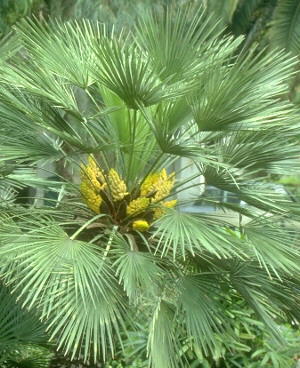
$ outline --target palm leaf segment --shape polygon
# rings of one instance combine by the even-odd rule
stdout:
[[[218,336],[234,336],[230,318],[224,312],[223,299],[232,293],[244,299],[269,327],[273,334],[280,339],[274,318],[285,313],[291,318],[298,319],[299,251],[296,245],[297,231],[295,226],[289,226],[290,220],[299,221],[299,208],[283,193],[278,193],[264,183],[270,173],[292,174],[299,169],[298,126],[293,106],[279,96],[285,95],[295,61],[278,52],[243,55],[234,54],[242,39],[220,38],[200,12],[190,10],[145,16],[130,35],[119,34],[87,21],[45,24],[31,21],[22,22],[18,28],[20,41],[26,50],[26,59],[17,56],[0,67],[1,150],[0,158],[31,169],[31,186],[41,185],[39,175],[56,162],[66,170],[60,173],[61,183],[43,179],[59,196],[53,207],[10,207],[2,214],[0,234],[1,277],[12,289],[22,305],[34,310],[44,322],[51,339],[72,358],[83,353],[85,360],[105,359],[134,327],[139,313],[148,327],[148,354],[151,365],[156,368],[178,367],[186,363],[177,351],[183,338],[190,341],[195,351],[212,354],[218,345]],[[234,194],[250,206],[232,205],[231,209],[240,215],[247,213],[248,222],[232,225],[223,217],[201,213],[197,215],[181,211],[198,197],[204,182]],[[227,204],[215,198],[206,198],[223,209]],[[192,188],[195,197],[181,195]],[[186,165],[176,170],[179,157]],[[174,63],[174,55],[181,58]]]
[[[274,13],[272,24],[270,31],[271,40],[273,45],[280,48],[284,48],[298,55],[300,48],[300,28],[299,24],[300,16],[300,5],[298,1],[294,0],[286,0],[288,1],[279,0]]]

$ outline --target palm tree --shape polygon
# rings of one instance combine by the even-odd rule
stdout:
[[[236,339],[232,316],[225,313],[227,301],[237,298],[249,306],[266,325],[277,342],[282,341],[277,320],[299,320],[299,250],[297,246],[299,207],[283,192],[268,184],[270,175],[292,175],[299,170],[298,115],[292,104],[284,99],[296,60],[279,51],[237,53],[243,38],[221,37],[213,21],[198,10],[183,7],[179,12],[171,8],[160,14],[150,13],[139,19],[133,32],[118,32],[101,24],[88,21],[54,22],[21,21],[16,31],[23,52],[0,64],[1,164],[1,192],[7,200],[2,201],[0,237],[0,274],[3,284],[11,290],[18,303],[36,315],[44,324],[50,340],[72,358],[82,355],[86,361],[106,360],[142,323],[146,330],[146,349],[151,367],[162,368],[188,366],[181,348],[186,342],[195,354],[213,355],[220,343]],[[240,201],[234,204],[211,197],[204,199],[224,211],[223,215],[199,211],[192,214],[205,184],[236,194]],[[14,201],[13,188],[21,184],[30,186],[33,199],[27,206]],[[233,224],[227,219],[227,208],[237,214],[240,221]],[[52,170],[51,177],[41,174]]]

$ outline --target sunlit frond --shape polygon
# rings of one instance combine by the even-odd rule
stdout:
[[[97,249],[90,244],[70,239],[66,233],[54,223],[48,221],[44,224],[31,220],[25,222],[18,227],[12,223],[7,223],[5,227],[1,232],[1,239],[7,237],[11,239],[9,244],[0,246],[2,257],[1,269],[4,279],[22,299],[22,305],[40,310],[41,317],[46,323],[51,339],[58,341],[58,346],[75,357],[80,351],[84,353],[85,359],[89,359],[92,355],[95,360],[101,355],[105,358],[108,348],[113,352],[114,340],[114,334],[118,336],[125,310],[125,306],[115,278],[112,272]],[[22,228],[32,230],[22,234]]]

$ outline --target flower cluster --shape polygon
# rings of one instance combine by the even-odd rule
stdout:
[[[107,180],[109,187],[110,193],[114,201],[119,201],[129,194],[127,191],[127,188],[125,182],[121,179],[119,175],[114,169],[110,169],[109,174],[108,172]]]
[[[165,214],[167,208],[173,208],[176,204],[177,200],[165,201],[163,200],[169,196],[174,186],[175,178],[174,173],[168,175],[165,169],[160,172],[150,174],[144,180],[132,193],[128,192],[126,184],[115,169],[111,168],[107,174],[99,167],[93,157],[89,156],[87,165],[81,165],[81,180],[80,191],[87,205],[93,212],[98,213],[102,211],[109,214],[117,221],[123,224],[128,225],[134,230],[143,231],[147,231],[151,223]]]
[[[156,220],[163,216],[166,212],[166,208],[172,208],[176,205],[177,201],[176,200],[166,201],[162,200],[169,196],[171,191],[174,187],[175,177],[174,172],[169,176],[164,168],[161,172],[153,173],[147,176],[143,182],[140,187],[140,195],[137,199],[133,200],[128,204],[127,209],[127,214],[141,214],[144,212],[146,218],[150,218],[150,221]],[[136,221],[145,221],[149,229],[150,225],[149,222],[143,219],[142,219]],[[139,227],[146,227],[145,223]]]
[[[100,170],[92,156],[89,156],[88,161],[88,166],[81,165],[81,181],[80,190],[83,197],[86,203],[90,209],[96,213],[100,213],[100,207],[102,203],[102,199],[99,192],[104,189],[106,185],[105,178],[102,171]]]

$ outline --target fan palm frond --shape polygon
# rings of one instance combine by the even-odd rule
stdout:
[[[208,217],[199,215],[193,215],[179,212],[175,210],[170,211],[166,215],[159,220],[156,231],[153,236],[157,238],[156,250],[165,255],[172,252],[174,259],[181,255],[184,259],[187,252],[193,255],[197,254],[206,258],[211,254],[219,258],[235,256],[242,257],[242,251],[239,249],[238,244],[234,244],[232,237],[227,234],[217,221],[215,222]]]
[[[175,327],[175,316],[174,311],[170,305],[163,300],[159,300],[151,322],[151,324],[149,333],[148,350],[150,354],[150,361],[155,368],[163,367],[173,368],[182,366],[182,364],[176,353],[176,348],[178,348]],[[161,341],[165,341],[162,347]]]
[[[279,0],[275,10],[270,31],[271,40],[273,45],[280,48],[284,48],[294,53],[299,54],[300,46],[300,3],[296,0]]]
[[[5,224],[12,238],[8,247],[2,246],[1,251],[5,261],[1,267],[6,280],[22,299],[23,306],[40,308],[42,319],[47,319],[48,328],[51,338],[59,341],[58,345],[68,351],[73,351],[73,357],[82,344],[86,355],[88,357],[92,342],[95,357],[101,352],[105,358],[107,343],[113,351],[113,334],[115,330],[118,336],[118,325],[125,306],[116,281],[108,266],[101,257],[98,257],[96,249],[90,244],[70,239],[65,232],[54,223],[49,223],[45,226],[39,221],[39,228],[35,227],[37,219],[26,221],[18,227],[12,223]],[[31,228],[33,232],[27,232],[25,244],[22,240],[22,228],[26,229]],[[42,261],[43,265],[41,271],[36,274],[36,268]],[[8,262],[9,258],[12,262]]]

